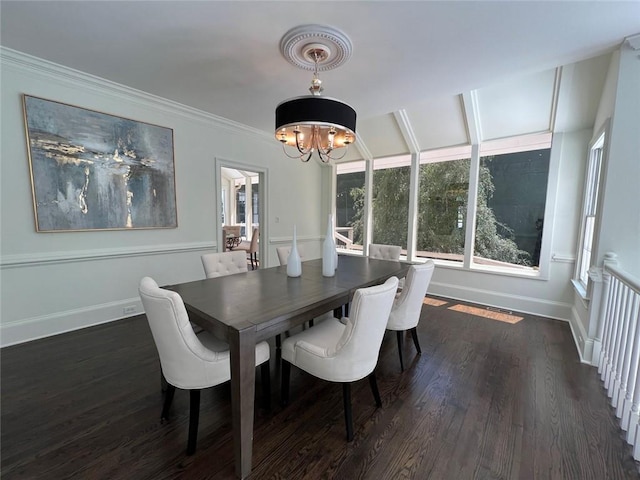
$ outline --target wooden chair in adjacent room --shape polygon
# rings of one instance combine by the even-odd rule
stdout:
[[[254,227],[252,232],[252,236],[250,242],[243,241],[233,250],[244,251],[249,255],[252,270],[258,267],[258,260],[257,255],[258,249],[259,231],[259,227]]]

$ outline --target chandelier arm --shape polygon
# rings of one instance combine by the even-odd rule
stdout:
[[[333,160],[340,160],[345,157],[346,153],[347,153],[348,149],[347,147],[344,147],[342,155],[338,157],[332,156],[330,157],[332,161]]]
[[[311,146],[309,149],[305,149],[300,145],[299,140],[299,136],[300,132],[296,131],[295,133],[296,141],[296,147],[299,152],[301,155],[305,155],[310,152],[312,153],[313,151],[313,136],[310,142]]]
[[[283,144],[283,151],[288,158],[295,159],[302,159],[302,158],[304,154],[302,154],[292,155],[287,152],[286,146],[287,145]]]

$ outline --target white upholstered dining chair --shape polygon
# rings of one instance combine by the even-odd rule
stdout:
[[[371,243],[373,244],[369,244],[369,258],[379,259],[384,260],[399,261],[400,256],[401,252],[401,247],[396,245],[375,244]],[[404,288],[405,279],[400,277],[398,288],[400,289]]]
[[[167,419],[176,388],[190,390],[190,413],[187,455],[194,454],[196,446],[199,416],[200,390],[206,388],[218,385],[230,380],[229,345],[206,332],[196,335],[193,330],[183,301],[178,293],[160,288],[152,278],[144,276],[139,285],[139,293],[160,359],[162,372],[168,383],[161,415],[162,420]],[[256,366],[262,365],[261,377],[264,403],[268,407],[270,396],[269,347],[266,342],[261,342],[256,345]]]
[[[205,272],[206,278],[212,278],[244,272],[248,272],[246,257],[246,253],[243,251],[226,251],[224,252],[205,254],[201,256],[203,267]]]
[[[384,284],[356,290],[353,298],[350,317],[345,317],[341,320],[332,318],[288,338],[282,343],[282,371],[281,400],[284,406],[289,402],[289,385],[291,364],[323,380],[342,383],[343,389],[345,421],[348,442],[353,439],[353,427],[351,405],[351,383],[368,376],[377,407],[382,406],[375,376],[375,369],[383,337],[397,288],[398,279],[392,276]]]
[[[292,246],[283,246],[279,247],[276,247],[276,250],[280,265],[282,266],[286,266],[288,262],[288,258],[291,252]],[[305,261],[305,256],[304,251],[298,244],[298,251],[301,261]]]
[[[392,330],[397,332],[397,339],[401,371],[404,371],[402,352],[402,345],[404,332],[408,330],[411,332],[414,344],[418,353],[421,354],[421,350],[417,334],[417,326],[419,322],[423,302],[431,279],[434,271],[435,265],[431,259],[423,264],[411,266],[405,278],[405,283],[404,287],[395,300],[388,320],[387,329]]]
[[[394,245],[375,244],[371,243],[373,244],[369,244],[369,258],[398,261],[401,253],[401,247]]]
[[[245,251],[249,256],[252,270],[258,267],[258,260],[257,255],[258,249],[259,231],[259,227],[254,227],[252,232],[252,236],[250,242],[243,241],[233,250],[241,251]]]

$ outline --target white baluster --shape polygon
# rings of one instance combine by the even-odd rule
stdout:
[[[607,320],[610,326],[610,333],[607,351],[607,362],[605,368],[603,380],[606,389],[608,390],[608,386],[611,373],[615,360],[615,348],[616,328],[617,308],[620,290],[620,283],[618,279],[614,277],[612,280],[613,295],[612,299],[611,306]]]
[[[604,257],[602,272],[604,286],[602,295],[603,295],[600,308],[601,313],[598,328],[597,338],[600,339],[600,352],[598,362],[598,373],[601,374],[601,379],[604,380],[604,373],[609,350],[609,343],[611,336],[611,331],[610,314],[613,303],[613,298],[615,290],[612,286],[611,280],[612,276],[607,267],[610,265],[617,265],[617,255],[612,252],[607,252]]]
[[[631,292],[628,286],[624,284],[623,291],[623,300],[619,317],[620,338],[618,354],[616,361],[616,375],[613,384],[612,406],[617,409],[618,401],[623,390],[622,379],[623,381],[623,367],[625,359],[629,352],[628,341],[628,335],[630,320],[630,305],[632,301],[632,297]]]
[[[619,391],[617,395],[615,406],[616,408],[616,417],[622,418],[622,408],[629,386],[628,382],[629,372],[631,368],[631,363],[632,351],[634,343],[635,319],[633,315],[635,296],[629,287],[627,286],[628,295],[626,304],[625,313],[623,319],[625,327],[624,335],[624,353],[620,370]]]
[[[630,358],[630,364],[627,382],[627,392],[622,404],[622,409],[621,426],[625,431],[629,431],[631,427],[631,414],[634,410],[638,414],[638,402],[634,403],[634,399],[637,395],[640,401],[640,380],[638,373],[640,358],[640,295],[636,294],[634,297],[634,304],[632,316],[633,328],[633,339],[632,354]]]
[[[602,327],[604,331],[603,335],[602,348],[598,368],[598,372],[601,376],[601,380],[604,380],[606,372],[606,367],[608,363],[612,333],[611,313],[613,308],[615,293],[615,280],[605,269],[605,273],[608,277],[607,284],[608,282],[607,293],[607,299],[605,303],[605,309],[602,321]]]
[[[605,386],[608,396],[611,397],[613,393],[611,389],[614,381],[616,372],[615,368],[619,352],[620,330],[620,319],[619,315],[620,311],[620,304],[624,286],[616,277],[616,291],[610,320],[612,324],[612,337],[608,368],[607,374],[605,380]]]

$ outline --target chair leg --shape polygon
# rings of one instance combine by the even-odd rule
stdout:
[[[399,356],[401,369],[402,373],[404,370],[402,353],[402,349],[403,337],[404,331],[397,331],[397,339]]]
[[[168,387],[168,383],[165,378],[163,373],[161,370],[160,377],[161,392],[164,393],[165,393]]]
[[[270,410],[271,406],[271,392],[270,369],[269,360],[268,360],[261,364],[261,378],[262,384],[263,402],[263,406],[266,410]]]
[[[417,328],[415,327],[410,330],[413,340],[415,346],[418,354],[421,354],[421,349],[418,338],[417,332]]]
[[[176,387],[172,385],[167,383],[164,402],[163,407],[161,414],[161,420],[168,420],[170,407],[172,403],[175,393]]]
[[[377,407],[381,407],[382,403],[377,384],[375,373],[375,371],[374,371],[368,376],[370,385],[376,404]]]
[[[249,256],[250,257],[251,269],[253,270],[255,269],[254,264],[253,254],[250,253]]]
[[[281,403],[283,407],[289,404],[289,387],[290,379],[291,363],[285,360],[282,361],[281,384]]]
[[[344,405],[345,421],[347,436],[347,441],[350,442],[353,440],[353,422],[352,418],[351,397],[351,383],[343,383],[343,401]]]
[[[189,427],[187,451],[187,455],[191,455],[195,453],[197,438],[199,418],[200,394],[200,389],[195,389],[190,391],[190,412]]]

